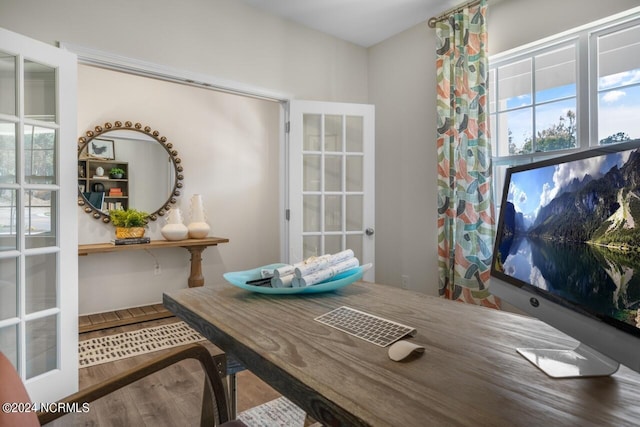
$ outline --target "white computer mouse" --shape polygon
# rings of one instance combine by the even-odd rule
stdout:
[[[425,351],[425,347],[421,345],[405,340],[400,340],[392,344],[388,349],[388,355],[391,360],[396,361],[401,361],[406,359],[410,356],[416,354],[420,354]]]

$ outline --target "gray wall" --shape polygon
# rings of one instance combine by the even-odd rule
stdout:
[[[0,0],[0,27],[52,44],[62,41],[193,72],[205,74],[289,94],[300,99],[358,102],[367,102],[367,53],[365,49],[252,8],[237,0],[58,0],[54,1],[32,0]]]
[[[435,295],[437,289],[435,98],[434,32],[422,23],[367,50],[251,8],[236,0],[144,0],[130,1],[66,0],[50,1],[28,0],[0,0],[0,26],[48,43],[63,41],[286,94],[296,99],[370,103],[376,105],[376,237],[376,281],[399,286],[402,274],[409,276],[409,287]],[[272,104],[234,104],[232,115],[217,105],[220,99],[203,101],[218,120],[229,120],[239,128],[259,133],[213,142],[209,133],[192,136],[188,119],[194,111],[186,109],[183,122],[155,105],[122,102],[102,105],[92,93],[100,82],[81,69],[78,134],[99,122],[118,119],[146,121],[177,141],[189,164],[188,180],[212,167],[197,154],[215,147],[216,153],[237,160],[254,150],[267,158],[254,194],[277,191],[274,172],[279,167],[272,128],[261,129],[276,113]],[[81,313],[158,301],[162,291],[183,282],[186,255],[177,250],[159,254],[163,268],[162,276],[152,276],[153,260],[143,253],[137,258],[110,259],[103,255],[80,263]],[[489,53],[497,53],[636,6],[636,0],[578,0],[550,1],[503,0],[489,3]],[[230,237],[234,243],[205,251],[204,272],[208,280],[220,280],[222,272],[253,263],[271,263],[280,252],[271,245],[255,245],[255,241],[273,241],[278,225],[275,211],[250,220],[249,234],[241,229],[247,216],[235,217],[227,204],[235,194],[218,187],[209,179],[189,181],[185,194],[200,192],[208,200],[213,233]],[[80,220],[80,239],[105,239],[102,228],[93,235],[86,220]],[[234,172],[216,163],[216,171]],[[202,130],[205,119],[199,119],[195,128]],[[256,136],[261,139],[256,146],[249,144]],[[199,106],[185,102],[180,109]],[[123,295],[111,301],[104,296],[109,295]],[[101,279],[95,279],[95,271],[100,271]],[[235,199],[233,207],[244,206]]]
[[[235,0],[138,0],[134,1],[62,0],[53,2],[34,0],[0,0],[0,27],[52,44],[60,41],[233,82],[237,86],[248,86],[300,99],[367,103],[367,53],[365,49],[257,10]],[[222,280],[222,273],[280,261],[279,206],[280,141],[279,136],[280,108],[278,104],[80,66],[78,85],[78,135],[106,121],[123,120],[137,121],[155,128],[174,142],[186,169],[181,206],[187,219],[190,194],[202,193],[212,230],[209,235],[229,237],[230,243],[207,249],[203,255],[203,272],[207,283]],[[187,250],[178,248],[135,253],[90,255],[79,260],[79,310],[84,314],[159,302],[163,291],[184,287],[189,271]],[[79,243],[104,242],[112,238],[113,228],[92,219],[78,208]],[[160,222],[151,224],[147,234],[159,239]],[[156,260],[161,264],[161,275],[153,275]],[[67,141],[68,149],[75,149],[75,141]]]
[[[435,140],[436,115],[435,100],[435,31],[424,25],[418,25],[369,49],[369,102],[376,105],[376,221],[377,225],[376,258],[376,282],[400,286],[402,274],[409,276],[409,288],[437,295],[437,163]],[[504,0],[497,2],[489,1],[488,17],[489,53],[494,54],[639,6],[636,0],[589,1],[573,0]]]

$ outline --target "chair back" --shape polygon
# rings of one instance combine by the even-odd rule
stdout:
[[[24,411],[24,405],[32,403],[21,379],[12,364],[4,354],[0,351],[0,405],[3,405],[0,411],[0,427],[35,427],[40,425],[36,412],[28,411]],[[9,407],[5,407],[8,403]]]

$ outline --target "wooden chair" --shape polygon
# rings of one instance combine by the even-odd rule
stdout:
[[[106,381],[87,388],[69,396],[59,402],[71,404],[76,403],[80,405],[91,402],[145,377],[161,370],[185,359],[195,359],[199,361],[205,373],[205,383],[203,397],[203,405],[201,415],[201,426],[208,426],[219,425],[227,427],[247,427],[240,420],[230,420],[227,393],[221,378],[216,369],[209,351],[203,346],[199,344],[191,344],[173,350],[163,355],[113,377]],[[0,351],[0,405],[6,402],[13,403],[30,403],[30,398],[18,374],[9,360]],[[0,427],[24,427],[39,426],[50,422],[64,415],[65,411],[57,412],[40,412],[6,413],[0,410]]]

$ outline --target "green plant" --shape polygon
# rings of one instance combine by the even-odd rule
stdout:
[[[148,212],[140,211],[131,208],[126,210],[114,210],[110,211],[110,219],[113,225],[117,227],[124,227],[128,228],[135,227],[145,227],[149,216]]]
[[[110,175],[124,175],[125,172],[124,169],[116,167],[112,168],[111,168],[109,172]]]

